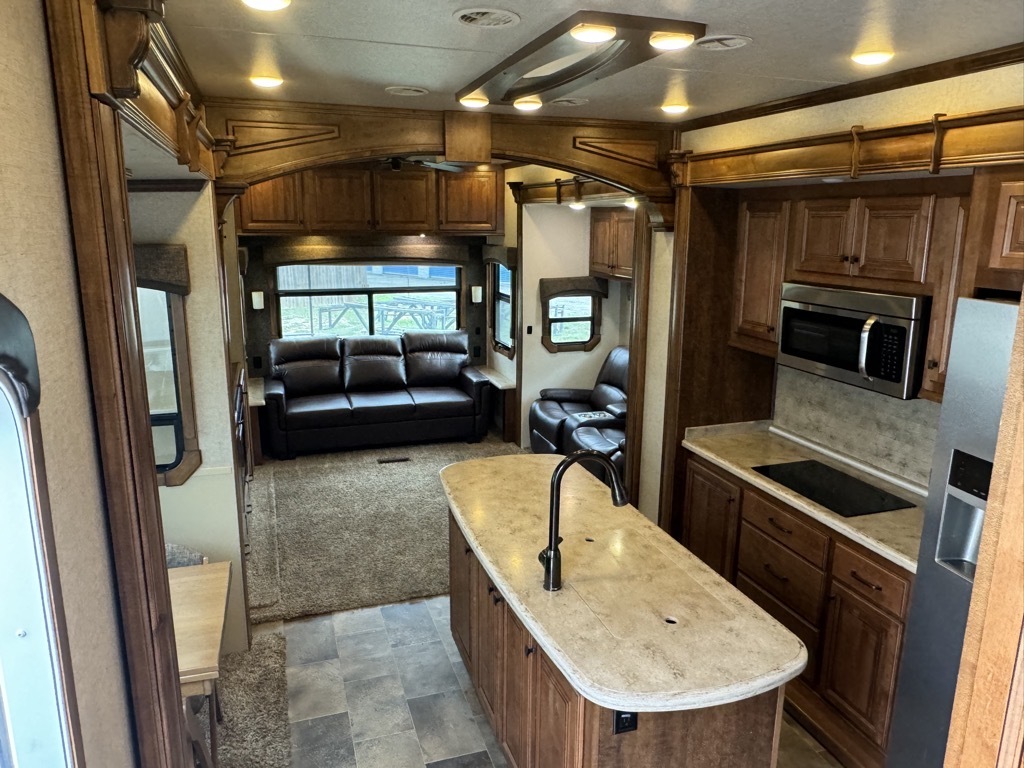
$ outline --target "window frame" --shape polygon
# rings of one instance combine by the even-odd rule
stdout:
[[[517,273],[515,266],[510,266],[497,261],[488,262],[487,282],[488,286],[488,306],[491,349],[509,359],[514,359],[516,348],[516,327],[517,293],[516,289]],[[498,339],[499,302],[507,295],[510,312],[510,323],[509,334],[511,345],[506,345]],[[510,273],[510,294],[504,294],[499,290],[500,282],[499,274],[502,267]]]
[[[374,336],[393,335],[375,333],[376,322],[373,304],[373,296],[400,293],[455,293],[455,330],[463,329],[464,314],[463,287],[463,264],[448,262],[431,262],[427,264],[406,261],[396,262],[367,262],[353,263],[345,261],[317,262],[317,266],[376,267],[406,266],[449,267],[455,268],[455,278],[453,286],[424,287],[416,286],[398,286],[378,288],[298,289],[283,289],[279,288],[278,269],[283,267],[298,266],[315,266],[310,264],[300,263],[273,264],[272,281],[274,296],[274,336],[281,338],[323,338],[313,334],[300,334],[285,337],[282,313],[282,298],[328,296],[365,296],[367,300],[367,322],[369,329],[365,335]]]
[[[601,321],[603,296],[592,291],[580,289],[569,289],[542,296],[542,344],[550,352],[554,353],[565,352],[590,351],[599,345],[601,340]],[[554,299],[574,296],[591,297],[591,316],[586,316],[552,319],[550,312],[550,302]],[[591,333],[589,339],[584,342],[555,342],[552,338],[552,325],[558,323],[590,321],[591,325]]]

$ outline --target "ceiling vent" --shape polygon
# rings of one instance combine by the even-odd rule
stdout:
[[[549,104],[554,106],[571,107],[581,106],[586,104],[590,101],[586,98],[574,97],[562,97],[550,101]]]
[[[517,25],[520,21],[520,16],[512,11],[494,8],[468,8],[456,12],[454,16],[459,22],[468,26],[485,29],[493,29],[511,27]]]
[[[713,51],[724,51],[742,47],[747,45],[752,42],[752,38],[746,36],[738,35],[723,34],[721,35],[711,35],[703,37],[693,43],[693,47]]]
[[[414,86],[390,86],[383,89],[389,94],[397,96],[411,97],[427,95],[430,92],[425,88]]]

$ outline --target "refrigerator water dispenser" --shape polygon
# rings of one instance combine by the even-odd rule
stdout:
[[[992,469],[991,462],[961,451],[953,449],[943,505],[935,561],[971,582],[974,578]]]

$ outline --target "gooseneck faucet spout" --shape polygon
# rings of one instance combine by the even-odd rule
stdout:
[[[551,479],[549,529],[548,546],[540,552],[539,559],[544,568],[544,590],[557,591],[561,589],[561,557],[558,545],[563,541],[559,536],[560,487],[563,476],[570,466],[581,461],[596,461],[606,469],[611,479],[611,490],[613,505],[622,507],[628,503],[628,498],[618,470],[608,457],[596,450],[580,450],[566,457],[556,466]]]

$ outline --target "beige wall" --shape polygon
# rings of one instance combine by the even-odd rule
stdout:
[[[40,415],[48,489],[86,760],[90,766],[131,767],[134,759],[116,597],[90,393],[74,259],[72,252],[42,4],[20,0],[5,6],[0,31],[0,113],[6,116],[3,140],[0,147],[0,291],[26,314],[35,335],[41,378]]]
[[[185,301],[197,425],[202,461],[200,469],[182,486],[159,488],[165,539],[201,550],[212,562],[231,560],[233,573],[223,649],[225,653],[246,648],[247,637],[241,569],[242,565],[232,455],[231,401],[228,390],[224,324],[219,277],[216,222],[212,185],[206,184],[201,192],[133,193],[129,200],[133,241],[139,243],[173,243],[187,246],[191,291]]]

